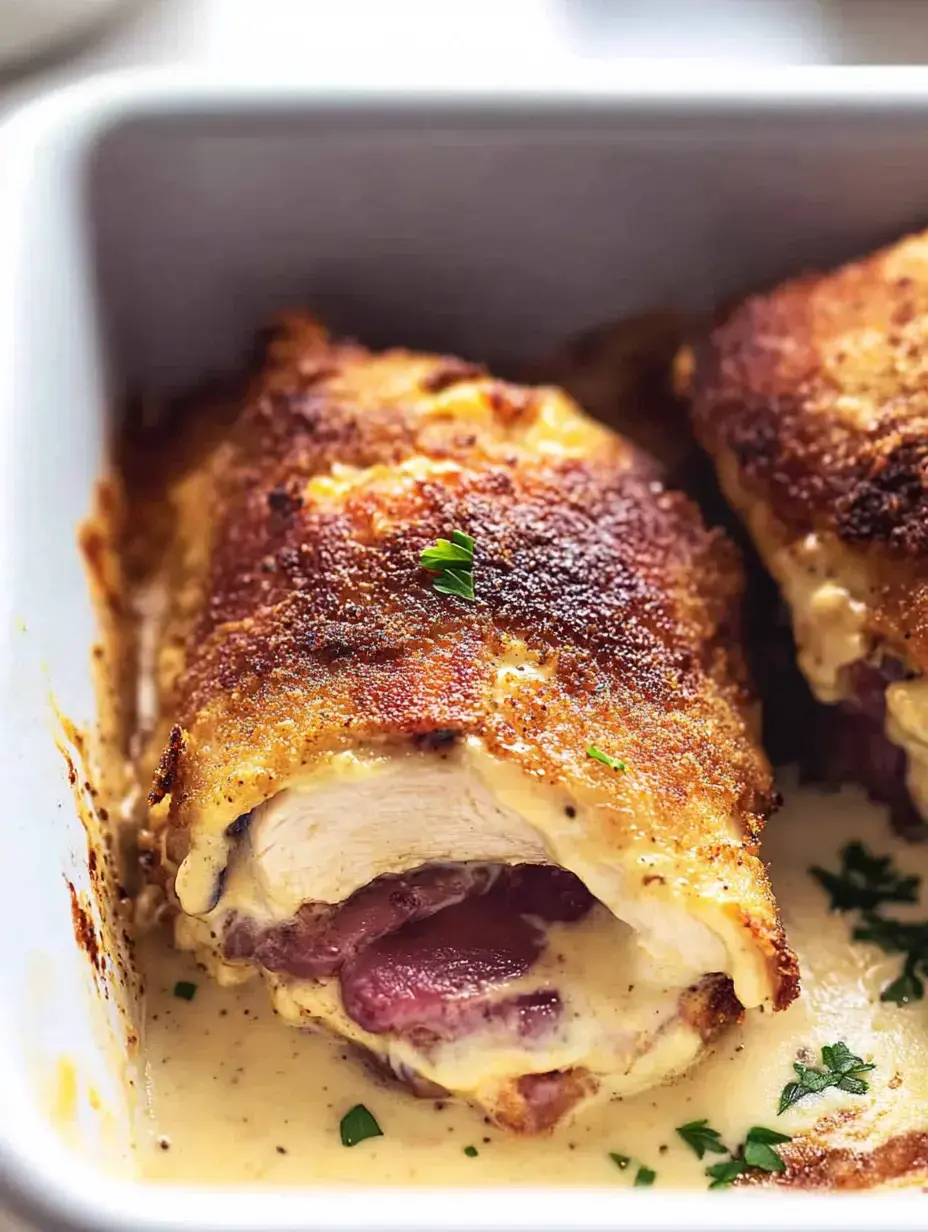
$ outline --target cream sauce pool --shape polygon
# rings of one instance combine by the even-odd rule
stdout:
[[[901,972],[901,959],[850,939],[854,915],[828,914],[828,897],[807,870],[810,863],[838,869],[840,847],[856,837],[877,854],[891,854],[899,868],[928,878],[928,847],[910,846],[891,836],[883,810],[871,807],[854,788],[829,796],[786,785],[787,804],[769,825],[764,846],[787,932],[802,967],[802,996],[786,1013],[751,1013],[743,1027],[728,1033],[686,1077],[641,1095],[593,1106],[572,1125],[543,1138],[519,1139],[494,1128],[470,1107],[419,1099],[377,1081],[335,1041],[289,1027],[274,1015],[261,980],[222,989],[160,937],[149,938],[140,951],[147,1001],[143,1037],[148,1102],[139,1145],[140,1170],[148,1179],[172,1182],[288,1185],[322,1183],[488,1185],[510,1184],[631,1185],[640,1163],[656,1171],[655,1185],[706,1187],[705,1166],[725,1157],[698,1159],[674,1128],[705,1117],[732,1149],[755,1124],[793,1135],[809,1133],[831,1145],[869,1148],[907,1130],[928,1130],[928,1002],[899,1007],[879,1000],[880,990]],[[865,1097],[830,1090],[777,1116],[777,1101],[797,1059],[818,1066],[821,1046],[839,1041],[875,1065]],[[384,1135],[345,1149],[338,1134],[341,1117],[358,1102],[371,1109]],[[174,985],[185,980],[197,984],[190,1002],[174,996]],[[928,913],[928,898],[919,907],[890,910],[901,918]],[[608,1153],[632,1157],[632,1165],[620,1171]]]

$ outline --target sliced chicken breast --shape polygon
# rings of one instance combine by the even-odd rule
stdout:
[[[553,389],[512,387],[459,360],[333,343],[312,320],[291,317],[276,335],[226,439],[172,485],[156,677],[158,761],[151,816],[174,887],[177,937],[226,982],[261,974],[285,1019],[339,1033],[374,1064],[424,1093],[444,1092],[479,1102],[498,1123],[524,1133],[548,1130],[593,1097],[640,1090],[682,1071],[746,1008],[784,1008],[797,993],[797,975],[757,848],[773,800],[769,768],[754,738],[752,706],[737,639],[738,560],[728,541],[706,530],[687,498],[666,490],[649,461]],[[420,553],[456,530],[473,539],[473,600],[439,590]]]

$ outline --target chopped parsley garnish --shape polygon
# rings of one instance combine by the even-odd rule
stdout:
[[[876,856],[857,840],[846,845],[841,852],[842,867],[838,874],[817,866],[810,866],[809,873],[816,878],[831,897],[831,911],[843,912],[857,910],[867,913],[873,912],[885,903],[917,903],[920,878],[916,876],[904,876],[894,867],[890,856]]]
[[[438,575],[433,583],[433,589],[440,593],[455,595],[471,601],[475,600],[473,577],[474,539],[461,531],[454,530],[450,540],[439,538],[435,545],[421,550],[420,565],[428,571]]]
[[[905,1005],[924,998],[924,982],[916,972],[917,960],[911,955],[907,955],[902,974],[883,989],[881,993],[881,1001],[893,1003],[899,1005]]]
[[[873,1070],[875,1066],[852,1053],[844,1042],[840,1041],[832,1045],[826,1045],[821,1050],[821,1058],[824,1069],[809,1068],[797,1062],[793,1066],[799,1080],[788,1083],[781,1093],[778,1109],[778,1116],[808,1095],[817,1094],[831,1087],[854,1094],[864,1094],[868,1089],[868,1083],[859,1076]]]
[[[639,1162],[633,1182],[633,1187],[649,1187],[653,1185],[657,1175],[654,1170]],[[620,1171],[626,1171],[633,1161],[633,1157],[615,1152],[609,1152],[608,1156]]]
[[[863,922],[856,927],[852,934],[854,940],[869,942],[879,947],[886,954],[904,954],[903,971],[899,977],[881,991],[881,1000],[901,1004],[924,999],[924,984],[922,976],[928,975],[928,922],[902,922],[872,914],[864,916]]]
[[[813,865],[809,871],[830,894],[832,911],[859,911],[860,919],[852,933],[853,940],[872,943],[888,954],[900,954],[905,957],[902,973],[881,991],[881,1001],[904,1005],[924,998],[924,977],[928,976],[928,921],[904,922],[882,915],[879,908],[886,903],[917,904],[921,878],[916,875],[904,875],[895,868],[890,856],[875,856],[857,841],[845,846],[841,854],[842,868],[837,874]]]
[[[791,1141],[789,1136],[761,1126],[754,1126],[749,1131],[740,1152],[729,1160],[706,1167],[705,1172],[710,1179],[709,1189],[723,1188],[731,1185],[735,1179],[750,1167],[769,1173],[780,1173],[786,1170],[786,1164],[774,1148],[780,1144]]]
[[[173,995],[177,998],[182,999],[189,1002],[193,1000],[196,994],[197,986],[195,983],[188,981],[179,981],[174,984]]]
[[[709,1127],[706,1118],[677,1127],[676,1132],[701,1160],[707,1152],[717,1154],[728,1154],[728,1149],[721,1141],[719,1132]]]
[[[709,1166],[705,1170],[705,1174],[712,1179],[708,1189],[715,1189],[729,1186],[744,1171],[745,1165],[743,1159],[732,1159]]]
[[[748,1133],[743,1150],[743,1157],[746,1165],[768,1172],[780,1173],[785,1171],[787,1165],[774,1149],[776,1145],[790,1142],[792,1137],[764,1127],[754,1126]]]
[[[340,1124],[340,1131],[342,1146],[352,1147],[365,1140],[374,1137],[383,1136],[383,1132],[371,1112],[363,1105],[359,1104],[350,1109],[342,1118]]]
[[[463,1153],[470,1158],[474,1158],[478,1156],[478,1151],[476,1147],[471,1144],[463,1149]]]
[[[626,766],[624,762],[619,759],[610,756],[594,746],[589,746],[587,750],[588,756],[595,759],[614,771],[621,772],[626,772]]]

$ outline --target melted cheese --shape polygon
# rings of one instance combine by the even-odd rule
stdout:
[[[706,1060],[673,1083],[633,1096],[588,1106],[575,1124],[540,1139],[521,1139],[489,1126],[472,1106],[422,1100],[378,1082],[337,1042],[321,1034],[293,1031],[272,1012],[260,981],[224,989],[199,973],[191,957],[150,938],[141,958],[149,998],[143,1036],[150,1103],[139,1146],[139,1168],[146,1178],[195,1183],[525,1185],[531,1183],[616,1186],[632,1184],[635,1168],[618,1172],[607,1152],[622,1152],[657,1170],[656,1186],[705,1186],[704,1166],[680,1140],[674,1127],[706,1116],[729,1145],[742,1141],[748,1128],[757,1123],[839,1146],[872,1147],[905,1130],[928,1130],[928,1004],[901,1007],[879,1002],[879,991],[899,972],[899,960],[850,939],[850,921],[827,911],[827,898],[806,870],[812,862],[835,868],[839,847],[856,836],[877,853],[891,853],[901,869],[928,877],[928,848],[905,844],[891,836],[882,810],[869,805],[855,789],[826,796],[787,789],[787,806],[769,825],[765,850],[790,939],[801,960],[803,995],[784,1014],[756,1014],[719,1040]],[[797,1058],[814,1065],[821,1047],[840,1039],[876,1065],[866,1097],[831,1090],[776,1117],[777,1100]],[[369,1106],[385,1133],[348,1151],[339,1144],[339,1118],[357,1102]],[[193,1002],[172,997],[177,979],[194,979],[198,986]],[[925,903],[898,914],[918,916],[928,911]],[[463,1154],[470,1144],[480,1152],[475,1159]]]
[[[843,556],[825,546],[817,535],[809,534],[800,542],[778,550],[771,556],[771,567],[791,608],[800,666],[818,700],[832,704],[850,696],[844,668],[873,654],[876,640],[868,630],[869,610],[863,598],[865,587]],[[921,678],[892,683],[886,688],[886,738],[907,752],[906,783],[914,804],[922,815],[928,817],[928,682]]]
[[[424,481],[445,480],[450,476],[460,474],[460,465],[445,459],[435,459],[418,454],[397,463],[380,464],[362,468],[335,462],[326,474],[314,476],[306,485],[303,494],[304,502],[311,505],[338,504],[362,490],[374,489],[378,494],[396,496]]]
[[[498,990],[498,999],[544,990],[557,990],[564,1004],[557,1028],[538,1042],[515,1042],[489,1029],[441,1045],[425,1055],[402,1038],[368,1033],[356,1025],[342,1010],[337,980],[305,982],[268,977],[276,1009],[288,1022],[320,1021],[387,1060],[396,1072],[414,1071],[446,1089],[478,1096],[517,1076],[583,1066],[604,1078],[602,1094],[631,1092],[654,1084],[690,1065],[702,1047],[699,1034],[677,1018],[680,993],[704,972],[682,967],[656,967],[636,943],[634,932],[598,906],[581,922],[549,925],[547,946],[528,974]]]
[[[815,695],[823,703],[836,703],[848,695],[843,668],[866,657],[872,648],[867,632],[868,609],[864,602],[854,597],[845,580],[837,575],[831,556],[817,535],[809,534],[801,540],[775,552],[771,559],[771,570],[778,581],[791,610],[799,664]]]

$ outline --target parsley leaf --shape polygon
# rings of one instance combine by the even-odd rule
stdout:
[[[816,878],[831,897],[831,910],[841,912],[856,910],[872,912],[885,903],[917,903],[920,880],[918,876],[904,876],[894,867],[890,856],[876,856],[857,840],[846,845],[841,852],[842,868],[837,874],[816,865],[810,867],[809,873]]]
[[[767,1172],[783,1173],[786,1169],[786,1163],[775,1149],[777,1145],[793,1140],[788,1136],[762,1126],[753,1126],[748,1132],[742,1148],[730,1159],[707,1167],[704,1174],[711,1179],[710,1190],[729,1186],[750,1167]]]
[[[888,954],[901,954],[906,957],[902,973],[881,991],[881,1001],[904,1005],[925,998],[924,976],[928,976],[928,921],[900,921],[877,914],[883,903],[916,903],[921,879],[915,875],[903,875],[894,867],[890,856],[875,856],[856,840],[842,850],[842,870],[837,874],[813,865],[808,871],[819,880],[831,898],[831,910],[861,912],[861,921],[853,928],[852,939],[874,944]]]
[[[342,1145],[348,1147],[352,1147],[369,1138],[383,1136],[383,1132],[373,1115],[364,1105],[359,1104],[350,1109],[343,1117],[340,1123],[340,1133]]]
[[[594,746],[589,746],[587,750],[588,756],[597,760],[613,770],[619,772],[625,772],[627,768],[624,762],[619,759],[610,756]]]
[[[776,1145],[791,1141],[791,1137],[760,1126],[754,1126],[748,1131],[743,1150],[743,1158],[745,1165],[766,1171],[780,1173],[786,1171],[786,1164],[774,1148]]]
[[[924,998],[924,984],[921,976],[928,974],[928,922],[904,922],[867,913],[862,922],[852,931],[852,939],[873,944],[888,954],[901,954],[905,956],[902,974],[881,991],[881,1000],[903,1005]]]
[[[650,1187],[656,1179],[656,1172],[643,1164],[639,1164],[633,1183],[634,1187]],[[620,1171],[625,1171],[633,1161],[632,1157],[615,1152],[609,1152],[608,1156]]]
[[[782,1089],[778,1109],[778,1116],[808,1095],[818,1094],[831,1087],[855,1094],[864,1094],[868,1089],[868,1083],[859,1076],[873,1070],[875,1066],[852,1053],[843,1040],[831,1045],[826,1045],[821,1050],[821,1058],[824,1069],[814,1069],[797,1062],[792,1065],[799,1079],[789,1083]]]
[[[928,922],[904,922],[867,913],[863,919],[863,923],[855,927],[852,934],[853,939],[872,943],[888,954],[903,953],[928,955]]]
[[[179,981],[175,983],[173,990],[173,995],[177,998],[185,1000],[189,1002],[193,1000],[197,991],[197,987],[196,983],[188,981]]]
[[[477,1157],[479,1153],[476,1147],[470,1145],[462,1149],[463,1153],[469,1158],[473,1158]]]
[[[706,1168],[705,1173],[713,1180],[708,1189],[715,1189],[730,1186],[736,1178],[744,1172],[746,1166],[743,1159],[735,1158],[715,1164]]]
[[[454,530],[450,539],[439,538],[435,545],[423,549],[420,555],[420,565],[428,571],[438,575],[433,582],[433,589],[440,593],[454,595],[471,601],[475,600],[473,577],[474,541],[472,537],[460,531]]]
[[[882,990],[880,999],[884,1002],[890,1002],[900,1005],[905,1005],[913,1001],[923,1000],[925,993],[924,982],[916,972],[917,960],[914,955],[908,955],[901,975]]]
[[[696,1154],[700,1161],[706,1153],[724,1154],[728,1153],[728,1149],[722,1144],[719,1132],[709,1127],[707,1119],[688,1123],[676,1128],[676,1132]]]

